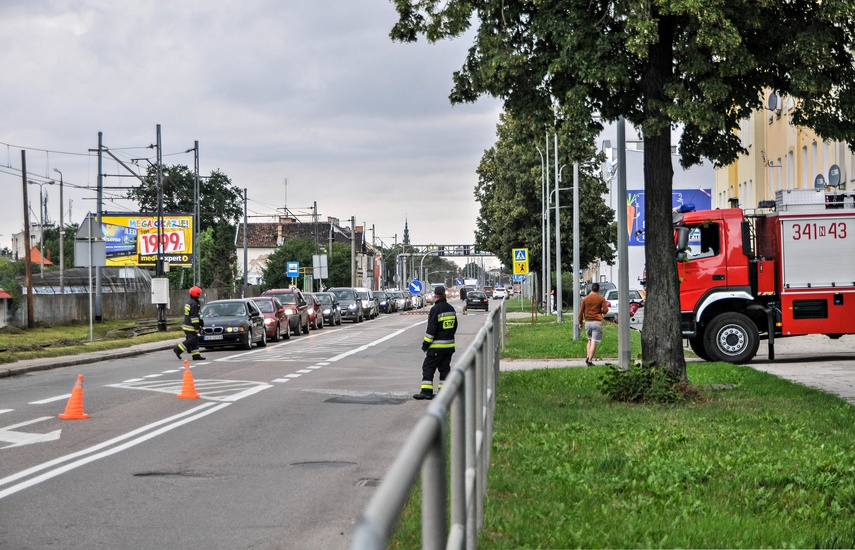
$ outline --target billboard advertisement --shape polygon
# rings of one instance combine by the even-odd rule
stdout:
[[[645,190],[629,190],[626,197],[627,219],[628,246],[645,246]],[[696,210],[706,210],[711,209],[711,189],[696,188],[698,189],[672,189],[672,208],[676,209],[684,205],[693,204]]]
[[[141,213],[103,213],[102,218],[102,229],[106,245],[106,266],[125,266],[156,267],[158,240],[162,239],[162,258],[174,266],[192,266],[194,250],[193,235],[193,215],[173,214],[163,214],[163,232],[158,231],[158,218],[157,214]]]

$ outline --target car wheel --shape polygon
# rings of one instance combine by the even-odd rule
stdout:
[[[335,323],[334,324],[338,326],[342,324],[342,320],[340,314],[337,318]]]
[[[289,323],[286,330],[284,334],[282,334],[282,338],[285,340],[289,340],[291,338],[291,334],[290,323]]]
[[[309,334],[310,330],[310,326],[309,321],[307,316],[306,322],[302,328],[303,334]]]
[[[246,350],[250,350],[252,346],[253,340],[253,334],[251,326],[248,332],[247,332],[245,340],[241,345],[242,349]]]
[[[267,343],[266,335],[266,331],[262,331],[261,334],[261,339],[256,346],[261,347],[266,347]]]
[[[275,327],[275,328],[272,339],[273,342],[277,342],[280,341],[280,326],[278,322]]]

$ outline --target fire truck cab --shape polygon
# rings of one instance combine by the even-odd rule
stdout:
[[[675,238],[678,266],[682,331],[692,350],[705,360],[741,363],[750,361],[757,353],[761,339],[768,339],[769,358],[774,359],[774,338],[811,334],[824,334],[832,338],[855,332],[855,194],[826,193],[824,189],[795,189],[777,192],[776,201],[763,201],[758,209],[749,213],[737,208],[675,213]]]

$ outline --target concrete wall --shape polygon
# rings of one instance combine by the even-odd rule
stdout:
[[[82,322],[90,320],[90,307],[89,294],[41,295],[35,294],[33,298],[35,323],[52,326],[68,324],[74,321]],[[104,293],[102,303],[102,320],[135,319],[157,319],[157,306],[151,303],[151,296],[149,292],[131,292],[127,293]],[[167,315],[168,319],[183,319],[183,308],[188,296],[186,290],[170,290],[170,301]],[[27,328],[27,304],[23,300],[17,310],[8,312],[4,324]],[[218,299],[223,293],[221,289],[207,289],[203,292],[202,303]],[[261,291],[259,286],[248,286],[248,297],[259,296]]]

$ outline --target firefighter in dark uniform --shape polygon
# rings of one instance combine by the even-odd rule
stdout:
[[[177,357],[181,359],[182,352],[189,352],[193,360],[205,360],[199,349],[199,336],[202,327],[202,323],[200,317],[200,311],[201,305],[199,299],[202,293],[201,287],[193,286],[189,291],[190,298],[184,307],[184,321],[182,326],[185,336],[185,341],[174,346],[173,350]]]
[[[433,399],[434,395],[433,381],[435,373],[439,370],[439,383],[437,391],[442,388],[443,383],[450,371],[451,358],[455,350],[455,335],[458,323],[455,308],[447,302],[445,287],[437,286],[434,290],[435,302],[429,313],[426,332],[422,345],[422,349],[426,354],[422,368],[422,379],[420,392],[412,396],[417,400]]]

